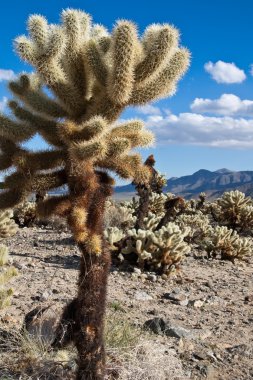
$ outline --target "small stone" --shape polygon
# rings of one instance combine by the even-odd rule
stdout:
[[[162,318],[156,317],[155,318],[148,320],[144,323],[144,328],[146,329],[150,329],[153,333],[158,334],[163,334],[166,328],[166,323]]]
[[[166,299],[170,300],[179,305],[183,306],[187,306],[189,301],[187,297],[184,293],[181,293],[173,291],[174,292],[168,293],[166,293],[162,296]]]
[[[195,307],[195,308],[199,308],[203,306],[204,302],[205,301],[199,300],[191,300],[193,301],[189,301],[189,305]]]
[[[247,295],[246,297],[245,295],[244,302],[247,303],[253,302],[253,295]]]
[[[157,280],[157,276],[153,274],[149,274],[147,277],[147,279],[151,281],[152,282],[156,282]]]
[[[50,295],[48,291],[45,291],[45,293],[44,291],[40,297],[40,301],[42,302],[47,301],[50,297]]]
[[[143,291],[137,291],[135,294],[134,298],[137,300],[142,301],[146,301],[151,300],[154,298],[147,293]]]
[[[134,273],[138,275],[141,275],[142,272],[141,269],[135,267],[133,270],[133,274]]]
[[[167,280],[168,279],[168,275],[164,274],[162,274],[161,277],[163,280]]]
[[[13,266],[18,269],[21,270],[27,269],[27,267],[24,263],[20,263],[14,260],[13,262]]]

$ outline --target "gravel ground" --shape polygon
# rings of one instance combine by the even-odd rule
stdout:
[[[152,273],[143,274],[137,269],[127,267],[120,269],[112,267],[109,283],[108,296],[108,309],[116,311],[122,318],[143,329],[145,323],[151,327],[155,345],[174,351],[177,359],[183,367],[185,379],[234,380],[253,379],[253,283],[252,279],[253,259],[246,263],[233,263],[215,260],[207,261],[202,252],[191,252],[182,265],[181,271],[167,281]],[[12,281],[15,291],[11,307],[0,312],[2,323],[21,325],[25,314],[38,305],[51,303],[63,305],[74,296],[78,271],[79,254],[68,232],[36,227],[19,230],[17,234],[5,243],[9,246],[11,262],[19,269],[19,276]],[[162,378],[158,373],[150,378],[158,380]]]

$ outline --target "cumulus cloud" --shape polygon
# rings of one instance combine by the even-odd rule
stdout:
[[[157,115],[161,115],[161,111],[160,108],[152,105],[147,104],[147,105],[137,107],[136,110],[139,113],[146,115],[150,114]]]
[[[195,113],[181,113],[178,115],[163,112],[162,115],[147,115],[145,122],[146,126],[155,133],[157,144],[163,145],[178,144],[215,147],[230,148],[253,148],[253,119],[237,118],[226,116],[220,117],[206,116]]]
[[[0,69],[0,81],[11,80],[13,80],[15,78],[15,74],[13,70],[10,70]]]
[[[207,98],[208,99],[200,98],[196,98],[190,106],[192,111],[199,113],[203,113],[223,115],[230,116],[236,116],[253,117],[253,100],[242,100],[237,96],[233,94],[223,94],[220,98],[212,100]]]
[[[220,60],[215,63],[211,62],[212,61],[207,62],[204,66],[205,70],[209,73],[214,80],[219,83],[227,83],[225,84],[239,83],[243,82],[246,78],[246,76],[243,70],[238,68],[234,63],[228,63]]]
[[[4,96],[0,102],[0,112],[3,112],[7,104],[7,100],[9,100],[5,97]]]

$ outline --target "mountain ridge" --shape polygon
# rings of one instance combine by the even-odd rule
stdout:
[[[173,193],[182,196],[187,199],[197,197],[199,193],[204,192],[206,193],[208,198],[210,199],[218,197],[225,191],[235,190],[236,189],[246,193],[246,195],[253,195],[253,171],[248,170],[242,171],[234,171],[224,168],[212,171],[205,169],[200,169],[192,174],[179,177],[172,177],[168,179],[163,191]],[[134,195],[135,191],[133,184],[122,186],[116,186],[115,191],[116,195],[126,193]]]

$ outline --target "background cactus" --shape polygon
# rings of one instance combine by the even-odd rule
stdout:
[[[251,226],[253,222],[253,214],[248,207],[253,205],[252,199],[250,197],[246,197],[245,194],[237,190],[234,191],[226,192],[217,201],[212,204],[212,211],[216,220],[221,223],[233,229],[240,229],[247,228],[245,217],[247,218],[247,223],[250,223]]]
[[[4,185],[5,191],[0,194],[0,209],[11,208],[23,201],[33,192],[44,192],[68,184],[68,195],[45,199],[38,203],[38,212],[43,218],[53,214],[66,217],[72,233],[82,252],[77,296],[64,311],[54,346],[62,346],[73,340],[79,353],[77,378],[104,379],[105,358],[103,342],[103,321],[105,309],[106,285],[110,261],[109,253],[105,248],[103,233],[103,217],[106,199],[112,192],[113,181],[106,171],[112,171],[122,178],[130,178],[140,184],[148,184],[152,172],[150,166],[142,164],[141,155],[130,152],[132,148],[146,146],[153,142],[153,135],[144,128],[143,122],[137,120],[116,124],[116,120],[126,106],[143,104],[174,94],[176,84],[189,65],[189,51],[179,46],[179,32],[173,27],[166,24],[148,27],[140,39],[135,24],[129,21],[121,20],[117,22],[111,34],[104,28],[93,24],[90,16],[82,11],[69,9],[62,12],[62,23],[58,25],[49,25],[44,17],[36,15],[31,16],[28,21],[29,37],[21,36],[15,40],[15,49],[22,59],[34,67],[35,73],[23,74],[8,85],[15,98],[8,103],[13,116],[0,115],[1,170],[15,167],[16,171],[5,177]],[[22,144],[38,132],[50,146],[50,151],[32,152],[24,148]],[[53,95],[49,97],[44,89],[46,85]]]
[[[36,218],[36,206],[35,202],[31,202],[25,201],[14,208],[13,214],[13,218],[20,228],[21,227],[28,227],[32,226],[35,222]]]
[[[9,258],[8,249],[5,245],[0,245],[0,309],[1,309],[10,305],[11,297],[13,293],[13,289],[8,287],[6,288],[7,283],[15,276],[18,274],[16,268],[8,266],[8,262]]]
[[[13,219],[12,220],[13,214],[14,213],[10,210],[5,210],[7,211],[0,212],[0,239],[7,238],[13,236],[17,231],[17,226]]]
[[[252,255],[253,243],[251,239],[246,237],[240,237],[236,231],[229,229],[225,226],[217,226],[209,230],[209,236],[204,240],[203,245],[205,249],[211,257],[215,257],[220,255],[221,259],[235,261],[235,259],[243,260],[247,258],[247,256]]]

